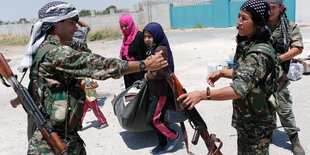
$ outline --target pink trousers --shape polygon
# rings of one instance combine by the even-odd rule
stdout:
[[[164,123],[160,121],[161,113],[162,115],[162,110],[165,104],[166,100],[166,96],[162,96],[160,97],[159,98],[158,103],[156,108],[155,113],[153,117],[153,125],[163,134],[170,140],[175,139],[177,135],[169,129],[168,129]]]
[[[98,120],[99,125],[100,124],[104,124],[107,123],[105,116],[103,114],[98,106],[98,103],[97,98],[96,100],[89,102],[90,101],[86,101],[83,112],[83,115],[81,119],[81,123],[82,123],[87,111],[88,111],[89,108],[93,111]]]

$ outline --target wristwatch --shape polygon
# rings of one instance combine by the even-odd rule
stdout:
[[[146,66],[144,62],[141,60],[139,61],[140,65],[139,63],[140,71],[145,71]]]
[[[210,88],[208,87],[207,86],[206,92],[207,100],[211,100]]]

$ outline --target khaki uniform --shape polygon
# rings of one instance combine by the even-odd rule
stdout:
[[[286,87],[280,91],[279,94],[279,99],[280,107],[277,113],[280,119],[280,121],[285,131],[288,135],[289,136],[296,134],[300,129],[296,126],[295,118],[292,109],[292,100],[289,89]],[[286,45],[290,48],[295,48],[293,47],[303,48],[303,43],[302,36],[299,29],[298,25],[292,22],[288,22],[288,32],[290,41],[290,45]],[[272,43],[278,55],[280,55],[288,51],[285,51],[287,50],[281,48],[281,41],[279,41],[283,36],[283,35],[280,22],[273,28],[273,32],[271,38]],[[281,65],[286,73],[288,73],[290,63],[290,59],[286,61],[282,62]]]

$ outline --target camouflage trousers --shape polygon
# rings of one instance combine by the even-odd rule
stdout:
[[[237,141],[238,147],[238,155],[268,155],[269,153],[269,146],[271,141],[271,137],[276,126],[275,120],[274,122],[268,124],[264,123],[245,123],[237,128],[238,137]]]
[[[296,133],[300,130],[296,125],[295,118],[292,109],[292,101],[290,93],[287,87],[284,87],[279,93],[279,102],[280,106],[278,110],[277,111],[281,124],[288,135],[292,135]]]
[[[28,153],[26,154],[36,154],[53,155],[55,154],[52,149],[47,142],[43,137],[41,133],[38,129],[36,129],[28,143]],[[79,137],[77,133],[73,136],[68,136],[67,140],[64,139],[63,136],[59,135],[61,139],[66,146],[67,150],[67,153],[70,155],[86,155],[86,151],[85,149],[83,140]]]

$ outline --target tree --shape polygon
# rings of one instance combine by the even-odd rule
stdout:
[[[19,24],[27,23],[29,22],[25,19],[27,18],[20,18],[18,22],[16,23]]]
[[[112,5],[108,6],[103,12],[104,16],[106,14],[110,14],[110,9],[114,9],[116,11],[117,10],[116,6]]]
[[[103,15],[103,11],[95,11],[95,16],[99,16]]]
[[[91,11],[89,10],[81,10],[79,13],[79,15],[80,17],[91,16]]]
[[[110,6],[106,8],[106,10],[110,10],[112,8],[116,10],[116,6],[112,5],[110,5]]]

